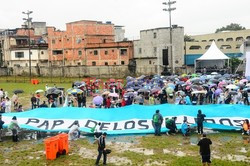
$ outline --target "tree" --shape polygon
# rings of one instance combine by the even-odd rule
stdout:
[[[216,33],[224,31],[236,31],[243,30],[247,29],[239,24],[235,23],[230,23],[232,24],[225,26],[227,27],[223,27],[216,29],[216,30],[215,34]]]
[[[240,59],[233,57],[234,58],[230,58],[230,63],[231,61],[230,65],[232,72],[233,73],[234,73],[239,65],[240,65],[241,61]]]
[[[192,37],[188,35],[184,35],[184,41],[186,42],[190,41],[194,41],[194,39],[190,38]]]

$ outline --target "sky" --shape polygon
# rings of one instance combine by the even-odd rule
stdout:
[[[126,33],[125,36],[130,39],[138,39],[140,34],[140,30],[169,26],[169,19],[168,12],[164,12],[162,9],[167,6],[162,5],[163,0],[1,0],[0,7],[0,29],[16,28],[21,26],[24,16],[21,12],[29,10],[33,11],[32,15],[33,21],[46,21],[48,26],[54,26],[62,31],[66,29],[65,23],[80,20],[112,21],[116,25],[121,25],[125,26]],[[184,27],[185,34],[192,35],[212,33],[218,28],[225,26],[231,23],[238,23],[250,30],[250,0],[176,0],[177,2],[172,6],[177,8],[172,13],[172,24],[176,24]]]

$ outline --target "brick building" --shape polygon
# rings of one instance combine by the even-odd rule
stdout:
[[[85,65],[89,66],[96,65],[118,65],[122,64],[127,65],[130,57],[132,58],[132,42],[115,42],[115,26],[111,22],[101,23],[103,22],[83,20],[81,21],[71,22],[66,24],[66,30],[64,31],[57,30],[53,27],[47,27],[48,36],[48,40],[49,48],[48,46],[49,60],[52,65],[61,66],[70,66]]]

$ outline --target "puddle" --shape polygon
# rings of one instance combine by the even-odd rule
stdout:
[[[222,159],[224,159],[232,161],[237,161],[250,162],[250,158],[247,157],[242,155],[227,155],[226,157],[222,157]]]
[[[230,142],[232,139],[233,141],[232,137],[224,136],[219,139],[223,142]]]
[[[246,148],[243,147],[238,151],[242,153],[247,153],[247,152]]]
[[[125,157],[121,157],[113,156],[112,157],[108,157],[108,162],[113,163],[116,165],[132,165],[132,161]]]

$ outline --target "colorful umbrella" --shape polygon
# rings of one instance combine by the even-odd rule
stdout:
[[[116,93],[110,93],[109,96],[112,97],[118,97],[120,96]]]
[[[100,96],[96,96],[95,98],[94,96],[92,103],[93,101],[93,104],[97,105],[101,105],[103,102],[103,98]]]
[[[172,87],[168,87],[166,90],[167,93],[170,94],[174,92],[174,89]]]
[[[235,84],[231,84],[225,87],[228,89],[238,89],[238,86],[234,85]]]
[[[84,92],[83,91],[79,89],[71,89],[67,90],[68,94],[74,94],[72,95],[76,94],[80,94]]]

